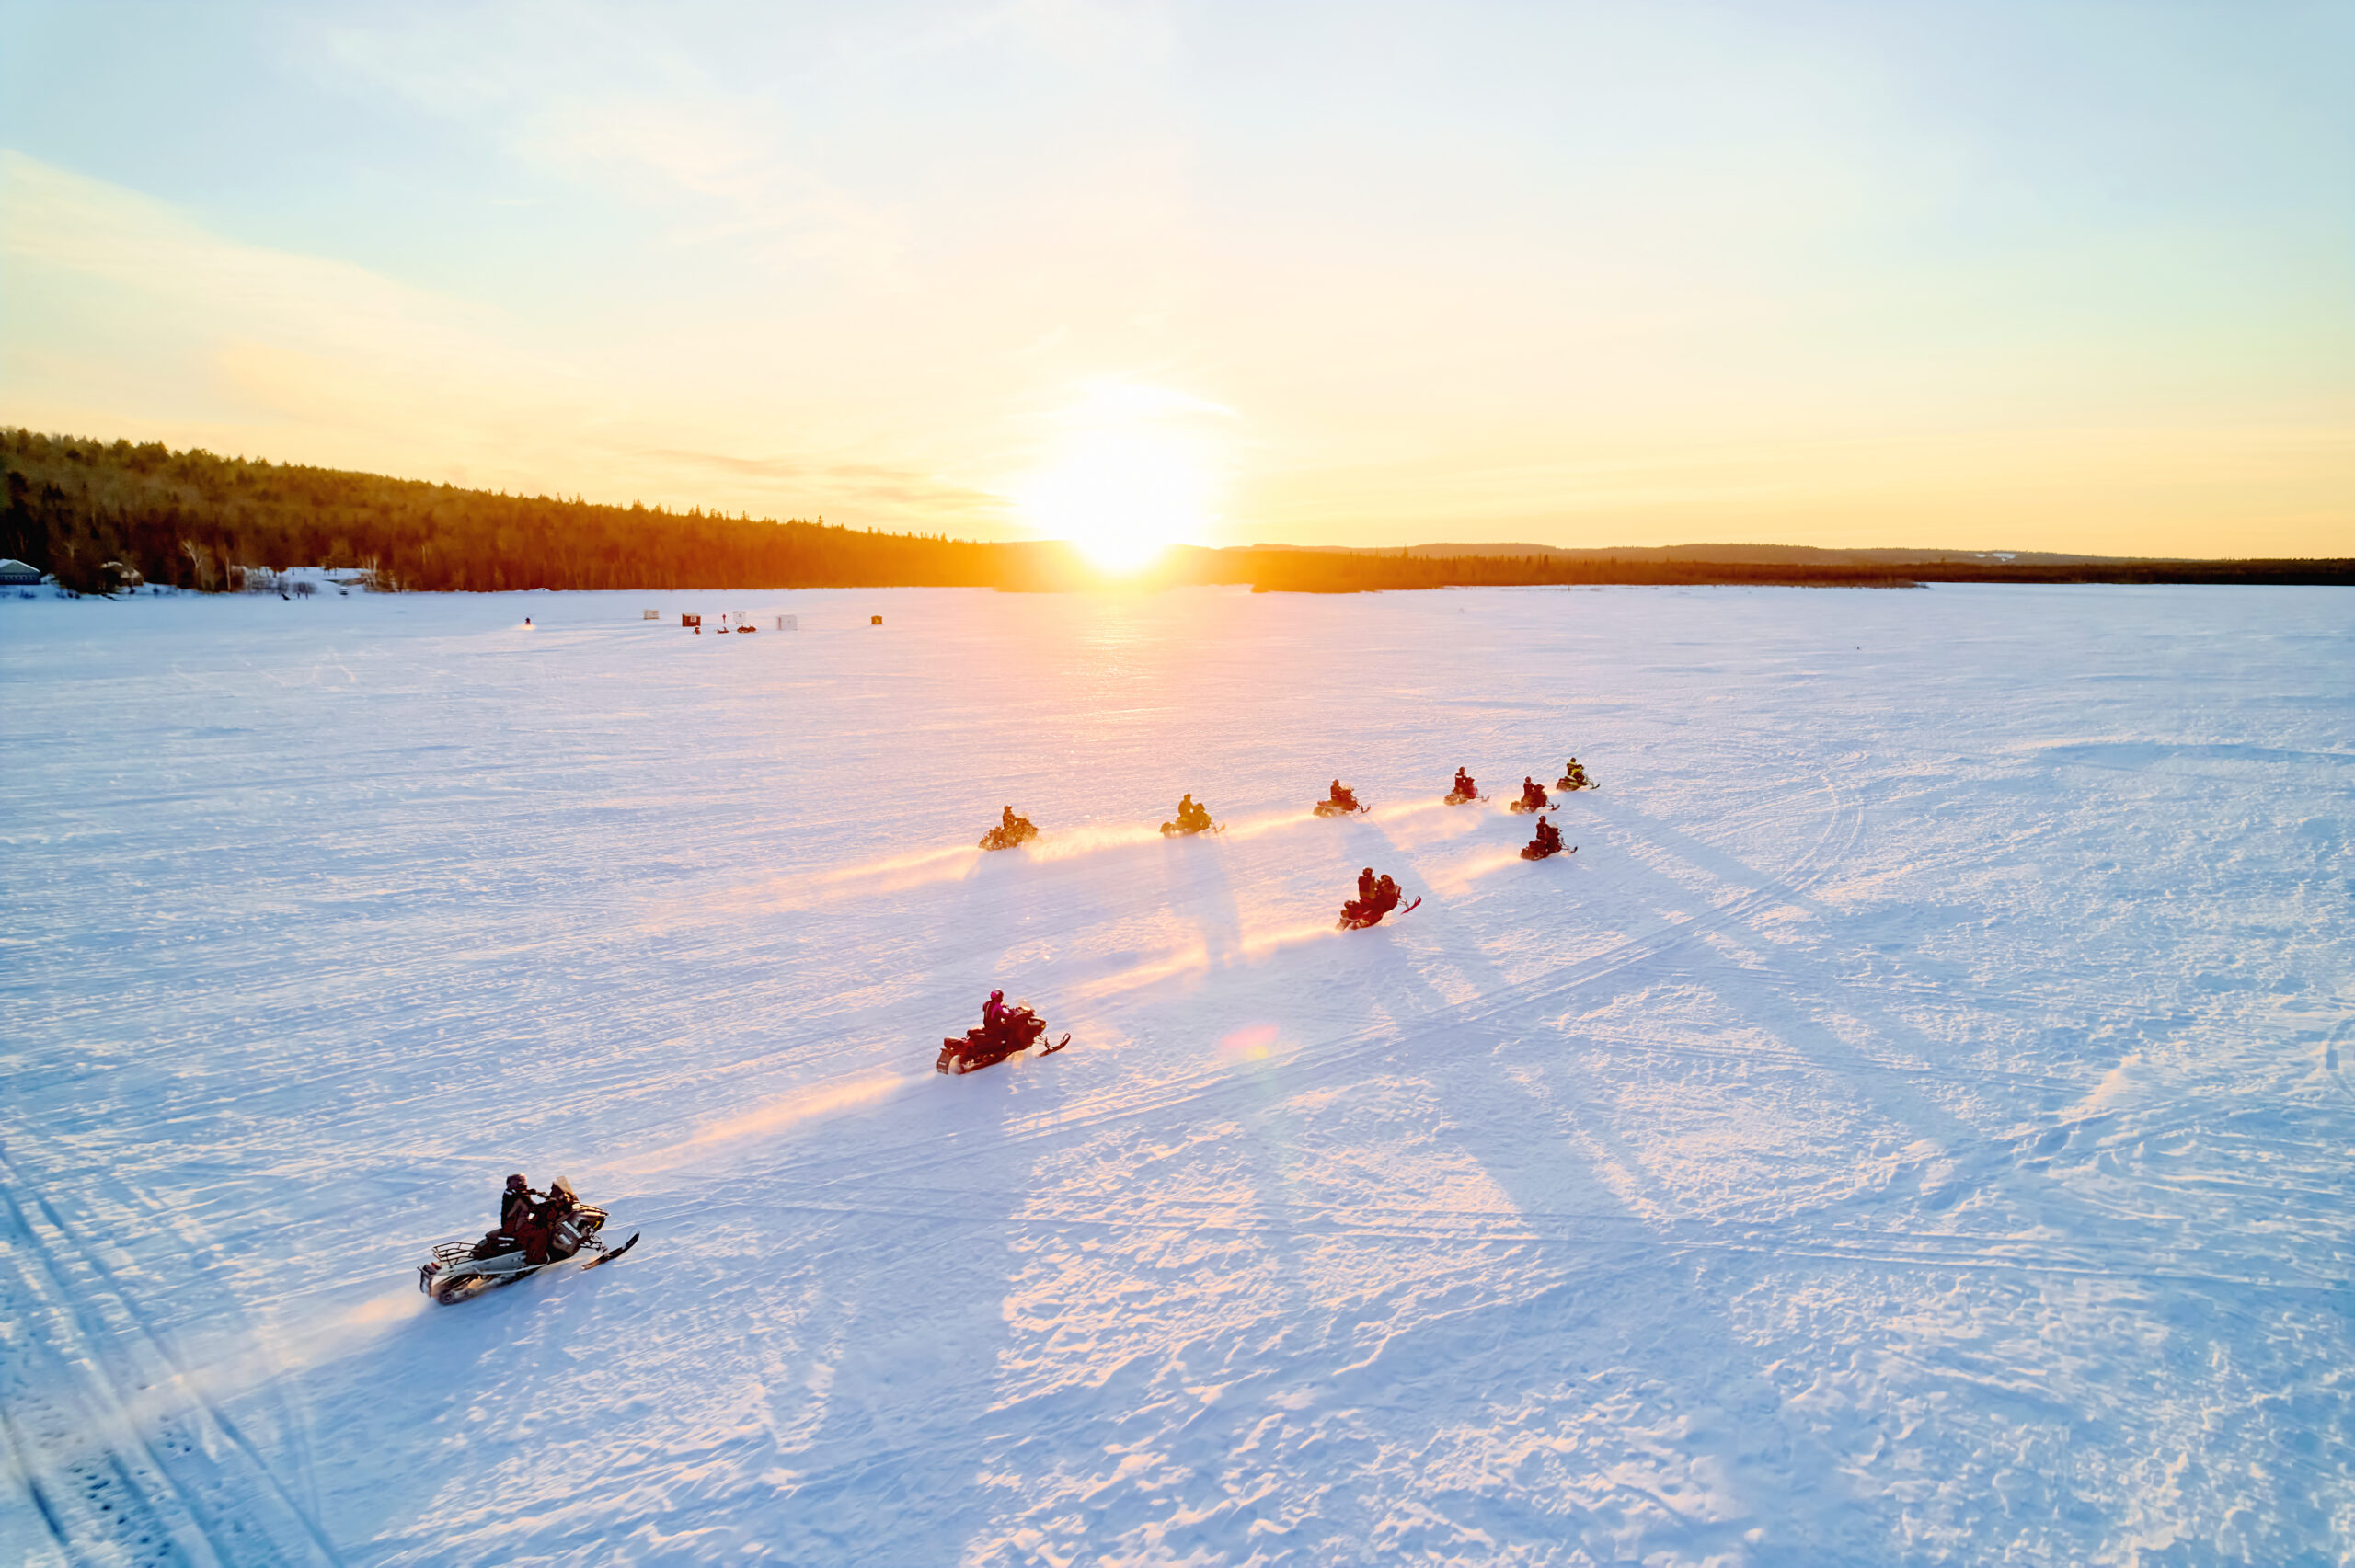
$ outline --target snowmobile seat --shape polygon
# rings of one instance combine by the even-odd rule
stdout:
[[[478,1261],[500,1256],[523,1250],[523,1242],[517,1238],[504,1231],[494,1230],[487,1233],[478,1242],[465,1250],[465,1256]],[[464,1246],[454,1242],[453,1246]]]

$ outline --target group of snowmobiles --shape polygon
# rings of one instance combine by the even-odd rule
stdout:
[[[987,831],[978,842],[982,850],[991,852],[1012,849],[1039,838],[1039,829],[1009,805],[1003,807],[999,824]],[[1159,830],[1164,837],[1182,837],[1223,831],[1223,825],[1213,821],[1209,811],[1188,793],[1182,796],[1173,819],[1161,823]],[[1327,796],[1312,804],[1312,814],[1321,818],[1362,816],[1373,808],[1360,800],[1354,792],[1336,777],[1330,784]],[[1521,795],[1507,807],[1514,813],[1544,811],[1554,807],[1544,787],[1525,775]],[[1488,800],[1470,774],[1459,767],[1443,802],[1450,807]],[[1574,756],[1554,787],[1559,793],[1599,788]]]
[[[521,1173],[509,1176],[501,1201],[500,1226],[477,1241],[439,1244],[419,1270],[419,1288],[440,1304],[455,1304],[585,1254],[584,1270],[618,1259],[638,1242],[636,1232],[618,1248],[609,1247],[601,1234],[608,1216],[602,1207],[581,1203],[568,1180],[557,1176],[545,1193],[534,1191]],[[952,1076],[968,1074],[1034,1050],[1042,1057],[1069,1046],[1069,1032],[1047,1044],[1048,1024],[1025,1001],[1005,1002],[1003,990],[993,990],[982,1009],[982,1022],[959,1036],[944,1038],[934,1063],[936,1073]],[[1367,866],[1359,875],[1356,897],[1344,901],[1337,930],[1364,930],[1419,907],[1420,895],[1408,902],[1395,878]],[[1543,786],[1525,776],[1521,794],[1507,808],[1515,813],[1539,812],[1534,837],[1520,853],[1522,859],[1536,862],[1565,852],[1560,833],[1542,814],[1555,807]],[[1008,805],[978,846],[985,852],[1014,848],[1039,838],[1037,826]],[[1223,830],[1189,793],[1182,797],[1173,820],[1160,825],[1165,837],[1193,836]],[[1320,818],[1364,815],[1372,809],[1337,777],[1311,810]],[[1487,799],[1471,775],[1460,766],[1443,800],[1451,807]],[[1563,793],[1599,787],[1573,757],[1554,788]]]

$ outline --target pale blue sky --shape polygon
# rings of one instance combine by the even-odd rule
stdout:
[[[1528,538],[1571,544],[1744,538],[2224,554],[2355,547],[2355,6],[2224,5],[371,6],[10,5],[0,65],[0,420],[485,483],[971,533],[1086,531],[1091,507],[1216,542]]]

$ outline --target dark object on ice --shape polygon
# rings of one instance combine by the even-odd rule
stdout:
[[[1220,830],[1220,825],[1213,824],[1207,809],[1194,801],[1189,792],[1182,797],[1178,808],[1175,821],[1162,823],[1160,830],[1165,837],[1197,834]]]
[[[1330,792],[1327,798],[1314,805],[1313,811],[1319,818],[1330,818],[1363,813],[1370,809],[1358,802],[1353,791],[1342,785],[1338,779],[1334,779],[1330,786]]]
[[[1039,830],[1028,819],[1015,814],[1010,805],[1003,807],[1001,823],[984,835],[978,846],[985,852],[1012,848],[1036,838]]]
[[[1599,789],[1599,785],[1591,779],[1576,758],[1572,757],[1566,764],[1563,774],[1555,786],[1557,791],[1573,792],[1582,789]]]
[[[984,1008],[983,1024],[968,1030],[962,1038],[945,1038],[936,1060],[936,1071],[948,1075],[959,1075],[994,1065],[1039,1043],[1047,1025],[1024,1001],[1005,1007],[1002,991],[993,991]],[[1041,1049],[1041,1055],[1056,1052],[1070,1044],[1069,1033]]]
[[[502,1205],[503,1226],[473,1243],[462,1242],[439,1244],[419,1272],[419,1288],[442,1304],[452,1304],[530,1276],[541,1269],[587,1252],[594,1264],[608,1253],[599,1234],[608,1216],[603,1208],[580,1203],[569,1182],[558,1176],[543,1197],[525,1187],[517,1192],[512,1177]]]
[[[1534,783],[1533,779],[1525,776],[1521,796],[1507,807],[1513,813],[1525,813],[1551,809],[1551,804],[1544,788]]]
[[[1564,852],[1560,833],[1545,817],[1540,816],[1533,841],[1521,851],[1521,857],[1533,863]],[[1574,847],[1568,853],[1576,853]]]
[[[682,613],[681,625],[685,628],[692,628],[698,635],[701,632],[702,619],[700,614]]]
[[[1445,804],[1454,806],[1487,798],[1477,793],[1476,781],[1460,766],[1456,772],[1451,791],[1445,797]]]
[[[1346,902],[1336,929],[1348,930],[1364,929],[1378,923],[1393,910],[1402,914],[1419,905],[1419,897],[1401,910],[1399,906],[1402,891],[1387,873],[1375,879],[1368,867],[1359,877],[1359,897]]]
[[[879,626],[883,624],[883,617],[879,614],[870,616],[870,624]]]
[[[749,634],[756,632],[758,627],[748,624],[733,628],[737,634]]]

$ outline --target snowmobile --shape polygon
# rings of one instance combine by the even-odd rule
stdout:
[[[1328,797],[1315,803],[1312,808],[1315,817],[1327,818],[1366,814],[1371,808],[1358,801],[1353,792],[1344,790],[1338,797]]]
[[[1557,854],[1576,853],[1576,845],[1564,851],[1558,830],[1541,818],[1537,834],[1519,853],[1524,861],[1535,862]]]
[[[1444,797],[1444,805],[1454,806],[1477,801],[1485,801],[1489,797],[1477,792],[1476,783],[1459,770],[1458,773],[1449,792]]]
[[[635,1245],[639,1236],[635,1232],[618,1248],[609,1248],[600,1233],[609,1216],[604,1208],[572,1201],[569,1185],[560,1177],[550,1187],[549,1197],[563,1196],[565,1212],[554,1223],[545,1261],[532,1263],[523,1241],[502,1230],[492,1230],[477,1242],[456,1242],[435,1246],[431,1259],[419,1268],[419,1288],[441,1304],[455,1304],[501,1286],[512,1284],[585,1252],[592,1254],[583,1267],[588,1269],[618,1258]]]
[[[1419,896],[1402,907],[1397,906],[1395,897],[1387,902],[1378,898],[1373,900],[1353,899],[1346,900],[1336,930],[1362,930],[1380,923],[1386,915],[1395,913],[1402,916],[1418,907],[1422,900]]]
[[[1599,789],[1599,785],[1588,776],[1582,765],[1573,759],[1567,765],[1564,773],[1554,787],[1559,792],[1573,792],[1583,789]]]
[[[994,851],[1013,848],[1037,838],[1039,830],[1028,818],[1017,818],[1011,827],[1003,824],[989,830],[978,843],[982,851]]]
[[[1509,804],[1508,810],[1516,814],[1524,814],[1553,809],[1553,803],[1548,800],[1542,790],[1534,790],[1535,799],[1532,799],[1529,794],[1525,794]]]
[[[962,1037],[945,1037],[936,1061],[936,1071],[948,1075],[959,1075],[992,1066],[1039,1043],[1048,1027],[1025,1001],[1017,1001],[1009,1012],[1004,1030],[994,1035],[985,1025],[969,1028]],[[1040,1051],[1041,1056],[1063,1049],[1072,1038],[1067,1032]]]
[[[1187,795],[1180,803],[1176,820],[1164,822],[1159,829],[1164,837],[1189,836],[1223,830],[1223,824],[1213,823],[1207,809]]]

